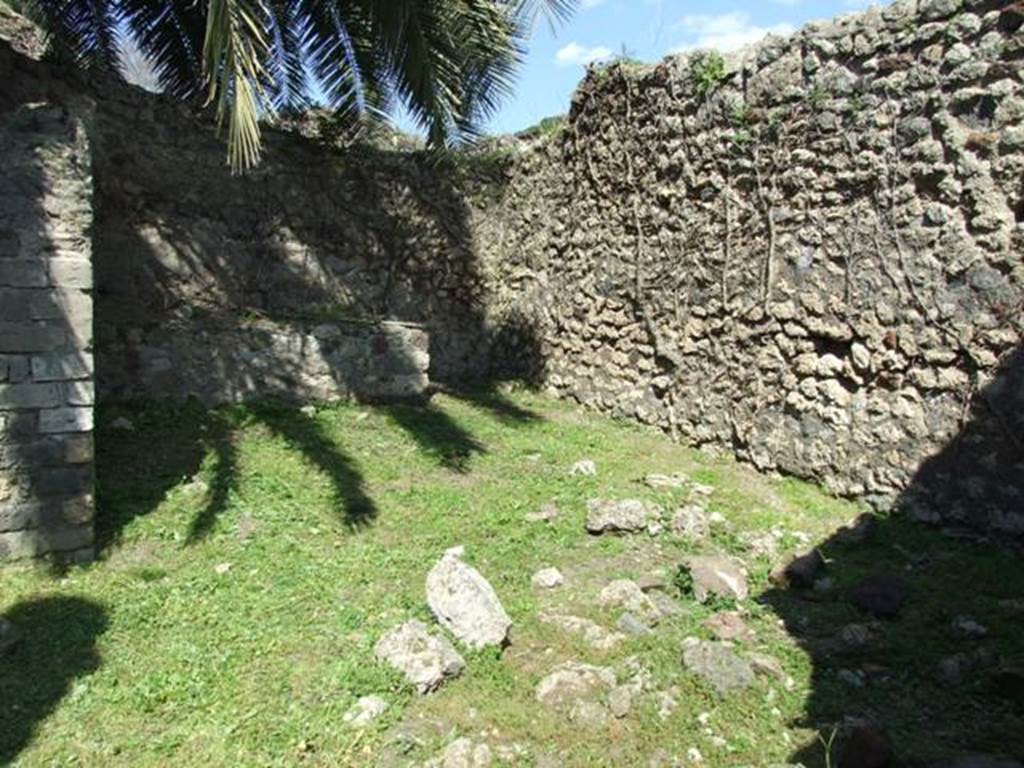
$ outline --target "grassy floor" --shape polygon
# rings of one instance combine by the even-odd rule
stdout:
[[[731,462],[673,445],[659,434],[600,418],[531,394],[482,394],[436,397],[430,408],[335,406],[310,411],[268,406],[207,411],[151,406],[101,411],[98,435],[98,507],[102,557],[96,564],[57,575],[39,566],[3,570],[0,611],[22,628],[23,642],[0,660],[0,761],[18,765],[197,766],[404,764],[427,759],[457,736],[527,748],[526,766],[545,753],[571,765],[645,765],[654,754],[683,757],[696,747],[709,765],[780,765],[798,754],[811,765],[822,760],[817,737],[846,714],[884,719],[903,749],[922,756],[979,749],[1020,755],[1021,711],[995,698],[984,674],[953,691],[934,683],[933,664],[965,644],[947,632],[951,616],[965,610],[988,627],[996,653],[1019,663],[1024,657],[1020,617],[999,607],[1024,594],[1024,575],[1013,557],[887,520],[872,546],[839,546],[827,538],[839,523],[862,511],[795,480],[769,480]],[[637,481],[649,472],[679,472],[717,487],[707,506],[726,518],[705,550],[733,552],[748,560],[756,599],[743,606],[758,641],[751,646],[779,658],[789,681],[763,679],[753,688],[723,701],[681,668],[678,648],[686,635],[708,636],[701,624],[712,610],[681,599],[682,612],[648,636],[600,653],[538,620],[538,612],[556,605],[611,627],[618,613],[597,607],[596,594],[611,578],[671,572],[692,548],[669,539],[589,537],[583,532],[584,502],[593,497],[641,497],[672,506],[686,494],[651,491]],[[503,653],[465,651],[467,673],[431,697],[417,697],[373,657],[372,646],[383,633],[412,616],[430,621],[424,598],[424,576],[443,551],[457,543],[494,586],[515,622],[513,644]],[[861,616],[843,600],[814,600],[768,588],[769,563],[746,550],[742,533],[781,528],[784,547],[798,547],[802,533],[823,545],[838,592],[867,573],[898,569],[914,583],[911,606],[867,657],[839,658],[820,641]],[[664,720],[652,695],[600,733],[574,727],[534,703],[535,684],[558,661],[579,659],[623,669],[632,655],[641,659],[660,690],[674,688],[679,707]],[[382,695],[392,706],[373,728],[361,731],[343,725],[342,717],[360,695]],[[534,570],[556,564],[567,575],[565,588],[541,594],[529,584]],[[851,688],[836,676],[867,661],[883,669],[863,688]],[[523,516],[552,500],[563,513],[554,524],[526,523]],[[570,477],[566,469],[581,457],[597,461],[597,477]],[[133,432],[109,427],[121,415],[135,423]]]

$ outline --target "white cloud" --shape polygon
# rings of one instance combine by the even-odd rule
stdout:
[[[700,14],[686,16],[675,26],[683,31],[688,40],[675,48],[671,52],[681,52],[699,49],[713,49],[724,52],[733,51],[760,40],[767,34],[788,35],[795,31],[794,25],[785,22],[763,27],[751,23],[749,15],[741,12],[714,15]]]
[[[574,41],[561,48],[556,54],[556,63],[560,66],[585,66],[594,62],[609,58],[613,54],[612,50],[604,46],[586,47]]]
[[[581,8],[585,10],[595,8],[603,4],[604,4],[605,0],[581,0]]]

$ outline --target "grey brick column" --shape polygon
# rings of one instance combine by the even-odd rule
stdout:
[[[88,114],[50,104],[27,103],[0,114],[0,294],[0,561],[56,553],[74,560],[87,560],[93,555],[93,435],[92,272],[91,253],[92,197],[91,159],[85,126]]]

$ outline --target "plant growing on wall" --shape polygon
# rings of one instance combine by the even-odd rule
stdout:
[[[402,105],[426,131],[431,145],[441,147],[476,137],[481,124],[510,90],[527,35],[538,12],[557,20],[571,12],[576,0],[19,0],[18,7],[50,31],[53,49],[83,66],[118,73],[123,42],[131,39],[151,62],[164,92],[186,100],[203,96],[227,131],[229,161],[236,171],[257,164],[261,150],[260,119],[279,109],[299,110],[323,102],[344,116],[380,119]]]

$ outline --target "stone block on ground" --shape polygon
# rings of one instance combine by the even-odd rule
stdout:
[[[448,680],[458,676],[465,669],[465,662],[447,639],[429,632],[427,626],[418,620],[410,620],[382,637],[375,646],[375,656],[403,674],[407,682],[415,686],[420,695],[434,691]]]
[[[656,506],[640,500],[628,499],[626,500],[591,500],[587,504],[586,530],[592,534],[613,533],[636,533],[646,530],[649,522],[658,520],[661,512]]]
[[[438,622],[462,642],[472,648],[504,645],[507,641],[512,622],[490,584],[476,569],[460,560],[464,552],[462,546],[448,549],[427,576],[426,585],[427,602]]]

